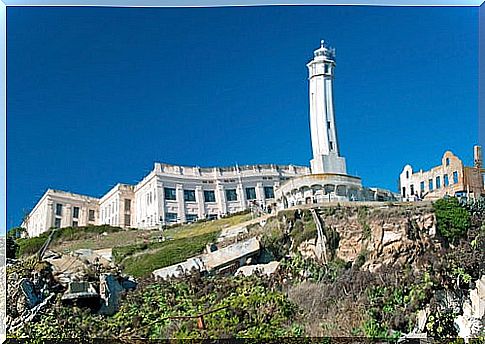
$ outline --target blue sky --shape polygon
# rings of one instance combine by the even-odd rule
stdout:
[[[336,48],[337,65],[334,89],[336,118],[341,154],[347,158],[348,173],[362,177],[364,185],[382,187],[397,191],[397,178],[405,163],[425,169],[437,164],[445,150],[451,150],[469,164],[472,160],[472,147],[478,140],[478,8],[318,6],[283,6],[279,7],[185,8],[48,8],[8,7],[7,16],[7,227],[19,225],[24,211],[29,211],[48,187],[100,197],[118,182],[135,183],[151,170],[155,161],[186,165],[208,166],[265,163],[308,165],[311,158],[306,65],[322,38]]]

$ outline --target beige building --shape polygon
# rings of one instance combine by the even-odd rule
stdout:
[[[117,226],[125,228],[131,227],[134,222],[134,218],[133,214],[135,209],[134,202],[135,197],[133,185],[123,184],[119,183],[104,195],[100,200],[99,213],[100,215],[99,224],[107,224],[113,226]]]
[[[406,165],[400,175],[399,180],[400,191],[404,201],[411,201],[423,199],[430,200],[441,198],[445,196],[458,196],[465,195],[471,198],[475,198],[485,195],[484,182],[484,175],[485,171],[482,167],[482,155],[480,146],[474,146],[474,158],[475,166],[471,167],[464,166],[463,162],[450,151],[446,151],[441,160],[441,164],[432,168],[427,171],[420,170],[415,172],[411,165]]]
[[[53,227],[70,227],[85,226],[91,224],[97,224],[99,208],[99,199],[91,197],[58,190],[48,189],[39,201],[34,208],[24,220],[21,227],[26,228],[27,232],[30,237],[37,236]]]

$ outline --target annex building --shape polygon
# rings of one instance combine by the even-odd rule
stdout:
[[[474,166],[465,166],[462,161],[450,151],[446,151],[442,157],[440,164],[426,171],[420,170],[415,172],[410,164],[406,165],[400,175],[399,180],[399,184],[402,198],[406,201],[433,200],[441,198],[445,196],[465,196],[471,199],[475,199],[485,195],[485,188],[484,184],[485,172],[483,168],[482,151],[480,146],[474,146]]]
[[[118,184],[100,198],[96,198],[49,189],[22,223],[29,236],[35,236],[53,227],[59,227],[109,224],[125,228],[160,228],[164,225],[175,223],[192,222],[202,219],[213,219],[244,210],[253,205],[269,210],[282,209],[301,204],[341,201],[375,201],[398,200],[399,196],[387,190],[363,187],[360,177],[348,175],[345,158],[340,154],[333,100],[333,83],[336,64],[335,52],[322,41],[320,47],[314,51],[313,59],[307,64],[309,76],[309,99],[311,138],[313,157],[309,166],[277,165],[273,164],[204,168],[155,163],[153,170],[136,185]]]

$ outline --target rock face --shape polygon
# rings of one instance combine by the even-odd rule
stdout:
[[[356,206],[351,206],[317,209],[324,228],[338,232],[338,246],[332,249],[337,257],[347,262],[355,262],[360,255],[364,257],[365,263],[361,268],[374,271],[384,264],[412,264],[417,256],[421,254],[432,245],[439,245],[438,241],[434,239],[436,232],[436,219],[431,204],[424,203],[401,206],[378,206],[374,207]],[[302,256],[316,258],[316,239],[311,239],[303,242],[298,249]]]
[[[485,274],[480,279],[476,281],[476,288],[470,291],[469,298],[464,298],[462,305],[462,314],[457,317],[454,322],[459,331],[459,336],[467,340],[474,337],[478,337],[483,327],[483,324],[485,312]]]

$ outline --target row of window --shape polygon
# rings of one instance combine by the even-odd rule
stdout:
[[[63,204],[59,203],[56,203],[55,215],[58,216],[62,216],[63,210]],[[72,217],[75,219],[77,219],[79,218],[79,214],[80,208],[78,207],[73,207]],[[89,215],[89,221],[94,221],[95,219],[95,211],[93,210],[89,210],[88,217]]]
[[[165,213],[165,221],[168,222],[178,222],[179,218],[177,213],[170,212],[166,212],[168,213]],[[195,222],[199,219],[197,214],[185,214],[185,218],[186,222]],[[210,220],[217,219],[217,215],[215,214],[209,214],[205,217]],[[160,221],[163,221],[162,217],[161,219],[160,217]]]
[[[183,190],[184,198],[184,202],[196,202],[195,190]],[[211,190],[204,190],[204,202],[209,203],[216,202],[215,191]],[[164,194],[165,200],[176,200],[176,189],[172,188],[164,188]],[[236,189],[226,189],[225,192],[227,201],[237,201],[238,199],[237,193]],[[252,200],[256,199],[256,191],[254,187],[245,188],[246,198],[248,200]],[[274,190],[272,186],[264,186],[264,194],[266,199],[274,198]]]
[[[441,176],[437,176],[434,180],[432,178],[428,180],[428,190],[430,191],[441,188]],[[443,174],[443,181],[444,187],[450,186],[449,185],[449,178],[447,174]],[[454,171],[452,176],[453,180],[453,184],[459,183],[458,182],[458,172]],[[420,191],[423,192],[425,191],[425,181],[421,181],[420,184]],[[415,194],[414,185],[410,185],[410,194],[413,195]],[[403,196],[405,196],[405,192],[403,189]]]

